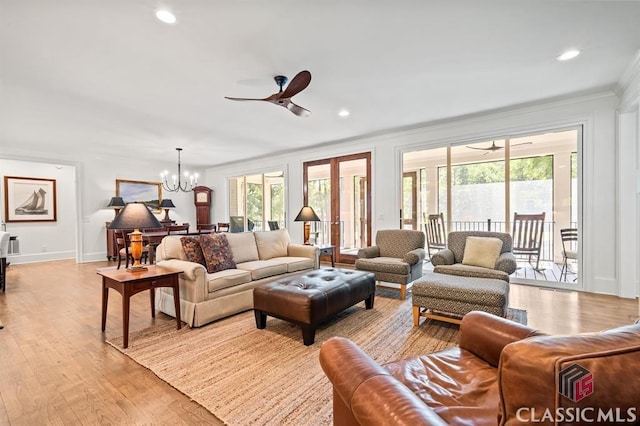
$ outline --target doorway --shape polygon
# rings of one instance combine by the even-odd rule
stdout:
[[[304,204],[312,207],[321,220],[311,224],[311,244],[322,245],[330,244],[335,247],[336,262],[355,264],[358,250],[369,245],[371,238],[371,154],[368,152],[307,162],[303,166],[303,180]]]

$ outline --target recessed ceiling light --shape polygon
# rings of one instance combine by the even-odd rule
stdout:
[[[161,21],[168,24],[173,24],[176,22],[176,18],[174,14],[167,10],[160,10],[156,11],[156,17]]]
[[[350,115],[350,112],[348,111],[349,110],[343,109],[339,111],[338,114],[341,117],[346,117]]]
[[[572,49],[574,50],[569,50],[565,52],[559,56],[557,58],[558,61],[564,61],[575,58],[576,57],[580,54],[579,50]]]

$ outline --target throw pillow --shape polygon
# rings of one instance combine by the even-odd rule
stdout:
[[[191,262],[198,263],[206,267],[207,266],[199,240],[199,237],[181,237],[180,240],[181,243],[186,256],[186,260]]]
[[[500,255],[503,243],[499,238],[487,237],[476,237],[468,236],[466,240],[462,264],[466,265],[484,267],[494,269],[497,260]]]
[[[207,271],[208,273],[212,273],[235,268],[236,264],[232,257],[232,252],[228,241],[226,237],[222,232],[218,234],[204,234],[200,236],[200,243],[206,263]]]

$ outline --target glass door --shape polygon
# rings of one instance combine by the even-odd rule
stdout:
[[[413,171],[411,172],[403,172],[403,185],[402,196],[403,200],[402,215],[402,229],[409,229],[416,230],[418,229],[417,206],[417,172]]]
[[[371,220],[370,152],[345,156],[337,157],[304,163],[304,194],[305,204],[311,206],[319,217],[321,222],[311,223],[311,242],[319,245],[328,244],[335,246],[336,260],[341,263],[354,263],[359,249],[368,246],[371,239]]]

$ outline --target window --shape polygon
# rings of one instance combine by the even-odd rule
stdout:
[[[284,171],[276,171],[267,173],[234,177],[229,179],[229,215],[232,232],[255,231],[268,230],[267,222],[272,221],[278,222],[279,228],[286,228],[285,202]]]

